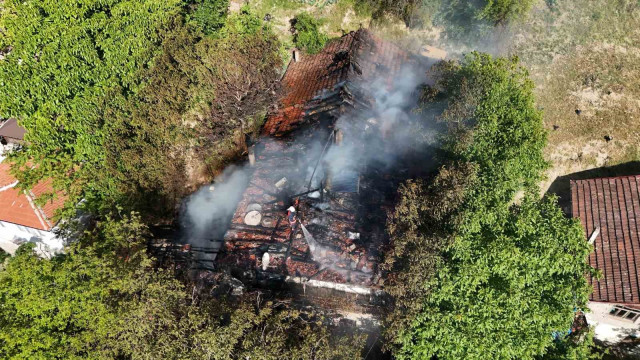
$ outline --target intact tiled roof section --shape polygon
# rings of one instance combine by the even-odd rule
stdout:
[[[640,304],[640,238],[638,234],[640,230],[640,191],[640,176],[625,176],[627,177],[604,178],[571,181],[572,214],[574,218],[579,218],[585,230],[587,239],[592,237],[597,228],[601,229],[593,242],[594,250],[589,257],[589,264],[602,271],[603,277],[600,281],[590,277],[589,281],[594,290],[590,299],[594,301],[628,304]]]
[[[0,164],[0,190],[4,188],[12,185],[16,183],[16,179],[15,178],[10,172],[10,164],[7,162],[3,162],[1,163]]]
[[[36,203],[38,198],[44,195],[51,193],[53,189],[51,180],[44,180],[35,185],[31,190],[26,193],[18,188],[16,179],[10,173],[10,163],[3,161],[0,165],[0,221],[2,221],[37,229],[48,231],[52,229],[55,224],[52,220],[56,211],[62,207],[66,198],[62,193],[58,193],[55,199],[46,201],[41,207]],[[4,182],[8,185],[3,186]]]
[[[379,39],[364,28],[330,41],[320,53],[312,55],[303,55],[301,60],[291,62],[283,78],[282,83],[284,94],[280,101],[278,110],[269,116],[263,128],[263,134],[281,136],[296,128],[304,119],[308,109],[308,105],[324,91],[333,91],[345,81],[354,81],[358,79],[376,76],[386,81],[389,86],[392,79],[398,72],[400,67],[414,59],[412,55],[393,44]]]
[[[36,209],[30,198],[17,188],[15,187],[0,192],[0,221],[8,222],[24,226],[41,230],[50,230],[51,228],[44,220],[41,215]]]
[[[61,192],[57,192],[55,198],[48,200],[43,204],[42,203],[40,207],[45,216],[48,221],[54,217],[55,213],[58,209],[62,208],[67,198]],[[51,193],[53,188],[51,179],[47,179],[40,182],[34,186],[31,190],[31,194],[33,198],[38,199],[43,195],[47,195]]]

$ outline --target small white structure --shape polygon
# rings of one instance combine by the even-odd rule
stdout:
[[[591,301],[588,305],[591,312],[585,314],[588,324],[594,327],[595,333],[595,337],[600,340],[612,344],[617,343],[628,337],[636,337],[640,335],[640,307],[636,308],[629,306],[612,304],[612,303],[597,302]]]
[[[36,244],[35,250],[43,257],[49,257],[63,249],[63,240],[57,237],[54,230],[56,224],[51,221],[54,212],[62,203],[62,199],[48,203],[43,207],[37,206],[36,201],[37,197],[53,190],[49,182],[38,183],[31,191],[25,192],[17,187],[18,182],[10,173],[10,164],[3,160],[0,164],[0,248],[13,255],[19,246],[26,242],[32,242]]]

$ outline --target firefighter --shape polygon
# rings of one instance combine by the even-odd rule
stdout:
[[[294,231],[296,227],[298,219],[297,218],[296,210],[294,206],[290,206],[287,210],[288,211],[287,214],[288,220],[291,227],[292,231]]]

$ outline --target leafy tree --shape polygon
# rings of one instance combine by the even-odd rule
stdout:
[[[128,293],[130,264],[122,261],[110,251],[104,251],[104,256],[97,255],[103,251],[116,249],[122,256],[131,245],[139,245],[138,239],[144,229],[136,223],[135,218],[131,221],[108,223],[104,233],[108,235],[109,242],[99,245],[104,249],[74,246],[68,249],[67,254],[58,256],[50,260],[43,259],[34,254],[32,242],[22,245],[0,273],[0,357],[7,359],[33,359],[37,358],[64,359],[99,358],[116,354],[103,344],[103,338],[107,336],[119,313],[118,302]]]
[[[323,48],[328,39],[327,35],[323,33],[319,30],[320,22],[309,14],[305,12],[302,12],[295,17],[291,22],[294,35],[293,41],[296,46],[310,54],[314,54],[320,52]]]
[[[116,221],[111,219],[99,223],[68,249],[67,253],[48,260],[37,257],[32,251],[33,245],[24,245],[0,272],[0,354],[3,359],[240,359],[251,358],[274,359],[288,358],[305,359],[331,359],[358,358],[363,338],[348,339],[339,337],[315,315],[290,309],[284,305],[261,300],[250,295],[241,299],[212,298],[178,281],[167,271],[154,271],[151,260],[144,251],[147,233],[138,216],[133,215]]]
[[[242,130],[251,128],[254,120],[273,100],[282,60],[279,43],[273,32],[245,7],[239,14],[208,18],[200,31],[184,24],[182,2],[147,0],[138,2],[112,1],[67,2],[61,7],[56,2],[9,1],[3,9],[2,25],[6,30],[0,37],[0,46],[12,49],[0,64],[0,79],[7,91],[0,95],[0,117],[17,116],[27,131],[27,147],[15,154],[21,187],[29,187],[44,177],[53,177],[55,188],[64,190],[68,196],[67,215],[73,215],[79,200],[90,212],[102,214],[114,213],[118,208],[140,211],[155,222],[174,212],[176,203],[187,190],[185,178],[200,176],[192,172],[203,163],[210,165],[212,174],[218,163],[242,151]],[[187,16],[194,21],[200,11],[212,6],[226,9],[224,2],[207,2],[199,2]],[[202,32],[216,31],[203,39]]]
[[[399,200],[389,217],[388,230],[394,246],[386,257],[383,267],[388,273],[388,284],[385,288],[386,292],[393,297],[396,309],[389,314],[387,318],[385,331],[390,334],[397,334],[411,326],[411,322],[417,317],[422,308],[422,303],[415,299],[422,299],[430,293],[430,289],[424,286],[425,280],[434,275],[442,265],[444,259],[441,253],[450,245],[452,232],[457,222],[455,217],[464,199],[465,190],[474,182],[475,168],[467,164],[444,166],[436,177],[427,181],[421,179],[408,181],[399,188]]]
[[[487,19],[495,24],[499,24],[518,19],[524,16],[530,10],[534,3],[534,0],[487,0],[484,6],[477,16],[481,19]]]
[[[186,193],[185,181],[187,166],[196,167],[198,163],[210,166],[213,174],[217,167],[225,164],[224,160],[242,150],[243,132],[253,129],[253,119],[274,101],[282,58],[279,53],[280,44],[272,31],[253,14],[244,11],[228,18],[225,25],[216,36],[201,38],[185,26],[178,25],[165,36],[161,46],[162,52],[154,59],[153,66],[142,73],[147,85],[129,99],[118,96],[119,90],[110,96],[101,117],[110,119],[104,147],[106,154],[104,169],[101,173],[92,174],[94,187],[102,197],[93,202],[108,210],[118,206],[142,211],[146,214],[159,216],[173,213],[176,203]]]
[[[0,47],[8,53],[0,63],[0,82],[4,89],[0,97],[0,117],[17,117],[27,130],[26,138],[28,145],[24,151],[17,154],[18,165],[30,163],[36,166],[17,174],[23,187],[28,187],[48,175],[55,179],[55,186],[69,191],[73,200],[77,201],[81,192],[88,187],[83,179],[101,170],[106,156],[102,150],[105,141],[104,126],[110,121],[99,116],[102,99],[116,87],[126,97],[137,93],[142,85],[139,71],[149,66],[158,49],[161,31],[171,25],[181,8],[181,0],[154,0],[132,1],[125,0],[57,1],[27,1],[9,0],[2,4]]]
[[[576,334],[574,333],[554,340],[553,345],[547,349],[547,352],[542,356],[537,357],[537,359],[548,360],[595,360],[602,359],[602,355],[597,348],[594,342],[593,334],[593,330],[587,328],[587,331]]]
[[[401,297],[389,319],[391,328],[400,330],[391,336],[397,345],[397,358],[482,359],[489,357],[500,359],[530,359],[543,354],[552,343],[552,332],[569,328],[573,320],[574,308],[584,306],[588,299],[589,287],[584,276],[590,269],[586,263],[590,248],[577,221],[565,218],[553,198],[536,200],[537,184],[546,165],[541,152],[546,142],[540,114],[534,107],[532,85],[525,70],[519,67],[516,59],[501,59],[475,53],[466,57],[461,63],[451,62],[440,65],[442,76],[437,88],[449,96],[448,107],[441,117],[449,123],[450,131],[443,141],[452,165],[443,168],[434,183],[408,192],[403,188],[401,201],[390,221],[393,247],[402,258],[393,261],[405,265],[398,276],[405,284],[391,280],[396,292],[403,286],[409,287],[403,292],[417,295],[413,300],[419,305],[409,306],[410,300]],[[523,192],[525,197],[514,203],[516,195]],[[434,228],[433,235],[422,235]],[[406,308],[410,317],[402,317]],[[397,327],[399,321],[409,327]],[[436,259],[424,265],[427,258]]]
[[[209,35],[213,34],[224,26],[228,12],[229,4],[229,0],[197,0],[189,6],[196,8],[188,15],[187,19],[198,27],[204,34]]]

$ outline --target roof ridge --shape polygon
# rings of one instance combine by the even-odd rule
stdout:
[[[16,186],[19,182],[17,180],[12,183],[8,185],[1,187],[0,188],[0,192],[10,189]]]
[[[52,228],[50,227],[52,227],[41,209],[35,204],[34,200],[35,196],[31,191],[25,191],[27,190],[23,191],[29,203],[41,224],[44,229],[47,230]]]

